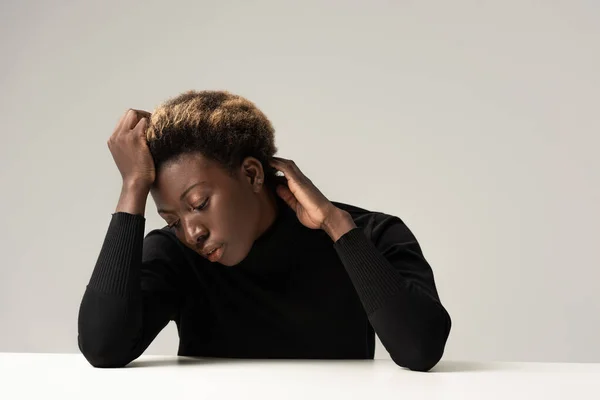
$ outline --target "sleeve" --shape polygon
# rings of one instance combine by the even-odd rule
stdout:
[[[169,321],[176,319],[181,303],[181,295],[175,266],[181,261],[182,256],[175,239],[162,230],[154,230],[144,238],[145,218],[141,215],[118,212],[113,214],[98,258],[80,305],[78,319],[78,348],[93,367],[122,367],[140,356]]]
[[[361,227],[354,228],[340,238],[333,244],[355,287],[373,328],[393,360],[397,365],[417,371],[428,371],[441,359],[451,327],[450,316],[440,301],[435,284],[432,269],[424,257],[421,249],[415,237],[406,225],[398,217],[383,214],[377,215],[370,240]]]

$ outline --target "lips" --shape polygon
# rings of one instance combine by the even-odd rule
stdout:
[[[211,254],[213,252],[219,249],[222,246],[213,246],[202,250],[201,253],[204,257],[208,258]]]

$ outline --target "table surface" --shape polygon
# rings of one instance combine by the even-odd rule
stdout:
[[[8,399],[57,398],[105,399],[116,398],[149,399],[196,399],[200,398],[247,399],[389,399],[409,398],[414,399],[570,399],[600,399],[600,363],[486,363],[442,361],[428,373],[410,371],[399,367],[390,360],[254,360],[180,357],[174,356],[142,356],[122,369],[95,369],[79,354],[15,353],[0,353],[0,398]]]

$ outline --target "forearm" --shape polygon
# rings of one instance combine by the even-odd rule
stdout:
[[[93,365],[106,366],[120,362],[128,357],[126,348],[131,346],[133,338],[141,327],[142,305],[141,301],[140,274],[144,228],[144,220],[141,216],[124,213],[115,213],[112,217],[104,242],[81,303],[78,318],[78,340],[81,351]]]
[[[399,365],[415,370],[424,371],[434,366],[441,359],[450,328],[450,317],[440,302],[434,288],[428,286],[424,278],[419,282],[409,279],[389,262],[365,235],[361,228],[349,230],[334,245],[364,307],[371,324],[394,361]],[[399,243],[396,247],[389,250],[397,264],[411,265],[407,270],[415,271],[426,268],[422,257],[408,244]]]

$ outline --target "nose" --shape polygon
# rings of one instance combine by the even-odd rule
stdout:
[[[205,239],[207,232],[206,228],[199,224],[187,222],[183,222],[184,228],[185,240],[188,245],[193,248],[197,248]]]

